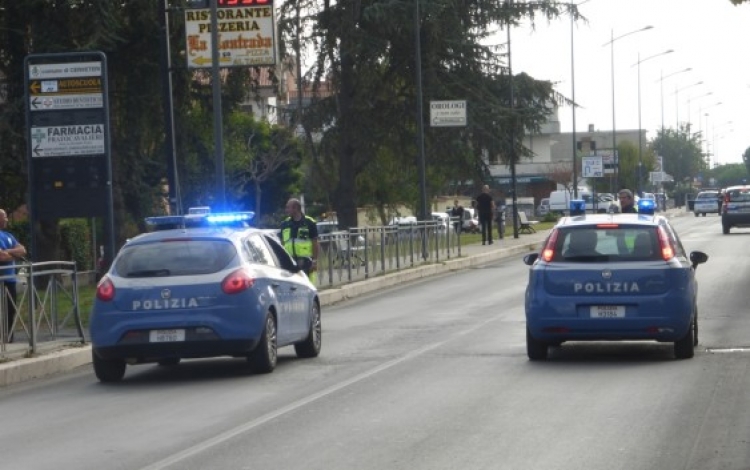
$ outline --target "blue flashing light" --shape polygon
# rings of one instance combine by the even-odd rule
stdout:
[[[585,215],[585,201],[578,199],[576,200],[570,200],[570,216],[581,215]]]
[[[218,225],[233,224],[237,222],[250,222],[254,217],[254,212],[238,212],[234,213],[228,213],[206,214],[205,218],[207,222],[211,224]]]
[[[231,213],[197,213],[182,215],[176,215],[147,217],[144,221],[154,231],[163,230],[184,228],[203,227],[248,227],[250,222],[254,217],[254,212],[233,212]]]
[[[649,199],[640,199],[638,202],[638,213],[645,215],[654,215],[656,207],[656,201]]]

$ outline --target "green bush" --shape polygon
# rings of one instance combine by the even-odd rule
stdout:
[[[93,263],[93,251],[91,239],[90,227],[85,219],[67,219],[61,221],[60,226],[61,243],[62,243],[61,249],[64,254],[64,260],[71,260],[76,262],[76,266],[78,270],[87,270],[92,269]]]

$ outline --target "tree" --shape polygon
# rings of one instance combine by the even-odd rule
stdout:
[[[331,184],[330,199],[337,210],[339,221],[345,225],[356,225],[356,206],[362,202],[358,185],[359,178],[378,156],[400,155],[402,166],[417,175],[415,56],[414,2],[377,0],[365,3],[358,0],[328,1],[298,0],[285,3],[281,10],[283,18],[296,18],[297,12],[304,11],[309,34],[302,38],[303,50],[314,50],[315,60],[306,76],[313,89],[325,81],[332,83],[336,91],[335,96],[312,101],[305,109],[302,123],[307,132],[320,132],[321,138],[315,149],[316,167],[328,172],[325,176]],[[458,6],[449,0],[439,0],[425,4],[419,22],[422,59],[423,111],[429,117],[429,99],[467,99],[469,103],[469,125],[460,140],[462,149],[453,154],[458,145],[444,145],[443,139],[427,131],[425,137],[427,168],[438,168],[445,162],[453,162],[449,169],[472,168],[477,182],[487,174],[481,157],[488,154],[493,161],[508,162],[513,154],[519,159],[530,156],[521,144],[525,133],[539,128],[556,102],[563,99],[554,93],[551,83],[534,80],[523,73],[513,77],[517,102],[510,106],[509,91],[511,78],[505,65],[504,46],[488,44],[487,39],[501,27],[539,16],[554,18],[569,10],[577,17],[575,5],[546,1],[513,3],[509,1],[471,0]],[[280,22],[281,35],[293,43],[296,39],[295,21]],[[438,185],[444,177],[440,169],[430,175]],[[472,154],[472,163],[466,166],[466,155]]]
[[[571,162],[565,162],[561,161],[547,164],[547,168],[544,174],[548,179],[554,182],[559,186],[563,186],[563,188],[572,194],[574,186],[573,181],[573,170]]]
[[[750,147],[748,147],[743,154],[742,159],[743,157],[743,162],[747,169],[750,174]]]
[[[678,129],[668,129],[660,130],[656,138],[651,142],[650,147],[662,157],[663,171],[672,176],[675,181],[683,181],[687,179],[691,179],[706,169],[706,163],[703,157],[700,142],[700,135],[691,133],[688,127],[682,126]]]

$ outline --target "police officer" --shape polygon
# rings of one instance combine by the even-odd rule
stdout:
[[[313,263],[309,266],[305,266],[304,270],[312,282],[316,282],[317,261],[319,250],[318,232],[316,223],[314,219],[305,215],[302,211],[301,202],[297,199],[291,198],[286,205],[285,210],[288,216],[282,223],[280,229],[280,238],[285,249],[292,257],[296,261],[302,258],[311,258]]]

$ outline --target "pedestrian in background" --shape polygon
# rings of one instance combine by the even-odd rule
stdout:
[[[497,228],[498,234],[498,238],[502,240],[504,238],[506,211],[505,198],[499,198],[495,205],[496,209],[495,214],[495,220]]]
[[[299,265],[303,266],[305,272],[308,276],[314,285],[316,281],[317,262],[319,250],[319,246],[317,224],[315,220],[302,212],[301,202],[297,199],[292,198],[288,200],[285,209],[288,216],[281,224],[279,237],[285,249]],[[305,259],[310,259],[311,263],[308,265]]]
[[[5,299],[5,304],[4,309],[6,318],[5,329],[7,333],[7,342],[13,342],[13,327],[16,315],[17,281],[15,266],[15,261],[22,259],[26,256],[26,250],[24,246],[18,242],[12,234],[6,231],[8,224],[8,219],[7,214],[4,210],[0,209],[0,289],[0,299]]]
[[[492,229],[492,221],[495,209],[495,205],[488,185],[484,185],[480,194],[476,197],[477,205],[478,217],[481,229],[482,237],[482,245],[489,244],[493,244]]]
[[[463,222],[464,214],[464,209],[462,205],[460,205],[458,199],[456,199],[453,206],[450,211],[450,215],[454,222],[454,226],[456,233],[460,233]]]

